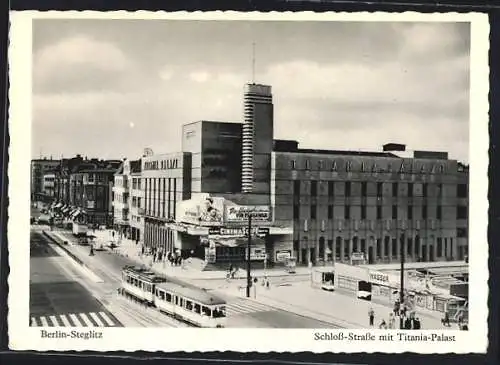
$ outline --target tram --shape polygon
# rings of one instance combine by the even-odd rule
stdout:
[[[122,271],[122,288],[124,292],[136,298],[136,299],[149,305],[154,305],[154,291],[155,285],[166,281],[166,279],[143,267],[125,266]]]
[[[155,291],[155,306],[161,311],[198,327],[213,328],[221,328],[226,326],[226,301],[202,289],[184,286],[179,284],[168,282],[157,284]]]
[[[190,285],[172,281],[165,277],[157,274],[143,267],[129,266],[125,266],[122,271],[122,286],[119,292],[125,295],[131,296],[143,303],[155,308],[160,311],[177,319],[198,327],[217,328],[225,327],[226,323],[226,304],[225,300],[205,290]]]

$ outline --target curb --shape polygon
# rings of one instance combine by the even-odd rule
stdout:
[[[64,244],[61,244],[61,242],[50,234],[45,231],[42,231],[42,234],[46,237],[51,241],[57,245],[62,249],[76,262],[80,265],[88,269],[89,269],[87,265],[79,258],[64,246]]]

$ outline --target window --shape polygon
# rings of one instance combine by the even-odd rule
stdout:
[[[437,195],[438,197],[442,197],[443,195],[443,184],[438,184],[437,187]]]
[[[305,169],[308,170],[310,169],[310,162],[311,161],[307,160],[305,162]]]
[[[439,238],[437,238],[437,256],[440,257],[442,256],[442,240],[439,236]]]
[[[317,192],[318,182],[316,181],[311,181],[311,196],[317,196]]]
[[[467,236],[467,228],[457,228],[457,237],[460,238],[466,238]]]
[[[328,219],[333,219],[333,207],[334,206],[330,205],[328,207]]]
[[[344,219],[350,219],[350,206],[346,205],[348,206],[345,206],[344,211]]]
[[[376,219],[382,219],[382,206],[378,205],[377,204],[376,211]]]
[[[439,204],[437,207],[437,214],[436,218],[439,220],[443,219],[442,218],[442,208]]]
[[[466,206],[457,206],[457,219],[467,219],[468,211]]]
[[[294,171],[296,168],[296,160],[291,160],[291,166]]]
[[[345,182],[345,196],[350,197],[351,195],[351,183],[349,182]]]
[[[377,197],[382,197],[383,195],[383,184],[382,182],[378,182],[377,185]]]
[[[422,193],[423,197],[427,197],[428,195],[428,184],[426,183],[424,183],[422,187]]]
[[[361,219],[366,219],[366,205],[361,205]]]
[[[393,205],[392,208],[392,219],[398,219],[398,212],[397,205]]]
[[[392,240],[392,256],[395,257],[398,255],[397,248],[397,240],[398,239],[394,238]]]
[[[293,183],[294,184],[293,189],[293,194],[297,196],[301,195],[300,194],[300,180],[294,180]]]
[[[425,205],[423,206],[422,207],[422,219],[427,219],[427,206]]]
[[[361,185],[361,193],[362,197],[366,197],[367,195],[367,184],[366,182],[362,182]]]
[[[467,198],[468,192],[467,185],[465,184],[458,184],[457,187],[457,197],[462,198]]]
[[[316,219],[317,206],[315,205],[311,205],[310,209],[310,213],[311,219]]]
[[[407,219],[409,220],[413,220],[413,206],[408,206],[407,209]]]
[[[393,197],[397,197],[398,195],[398,183],[393,183],[392,186],[392,195]]]
[[[334,194],[334,182],[332,181],[328,181],[328,196],[333,196]]]
[[[414,187],[413,183],[408,183],[408,197],[413,197],[413,187]]]
[[[385,256],[388,256],[389,254],[389,246],[390,238],[387,236],[385,236],[384,243],[384,252]]]
[[[300,212],[300,208],[298,204],[294,204],[293,209],[293,219],[295,220],[299,219]]]

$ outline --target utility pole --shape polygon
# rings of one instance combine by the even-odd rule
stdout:
[[[404,307],[404,275],[405,253],[405,238],[404,229],[403,232],[400,237],[400,304],[403,309]],[[403,316],[400,316],[400,329],[404,329],[404,321]]]
[[[246,257],[247,265],[247,278],[246,297],[249,298],[250,296],[250,289],[252,284],[251,277],[251,262],[250,257],[251,259],[250,252],[251,245],[252,223],[252,216],[250,212],[248,220],[248,230],[247,235],[248,233],[247,242],[247,259]]]

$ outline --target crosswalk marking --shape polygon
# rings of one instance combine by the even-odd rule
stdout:
[[[64,327],[72,327],[71,323],[69,321],[66,316],[60,316],[60,318],[64,325]]]
[[[239,301],[230,302],[226,306],[226,310],[227,314],[231,315],[231,314],[235,315],[240,314],[260,312],[269,311],[273,309],[262,304],[248,301],[239,300]]]
[[[80,323],[84,324],[85,327],[94,327],[93,325],[86,315],[82,314],[77,315],[80,319]]]
[[[110,327],[121,326],[121,324],[116,322],[107,313],[103,312],[78,313],[62,314],[58,314],[42,316],[30,316],[30,325],[33,327]]]
[[[49,325],[47,321],[46,317],[42,316],[40,318],[42,325],[42,327],[49,327]]]
[[[52,315],[53,316],[49,316],[50,321],[51,321],[53,326],[60,326],[60,324],[58,322],[56,317]]]
[[[75,327],[83,326],[80,323],[79,319],[76,315],[72,313],[73,314],[69,314],[69,317],[70,319],[73,323]]]
[[[100,312],[101,316],[107,324],[109,326],[114,326],[114,325],[113,321],[109,318],[105,312]]]
[[[95,314],[97,313],[92,312],[90,313],[89,314],[94,321],[96,322],[98,327],[104,327],[105,325],[101,319]]]

